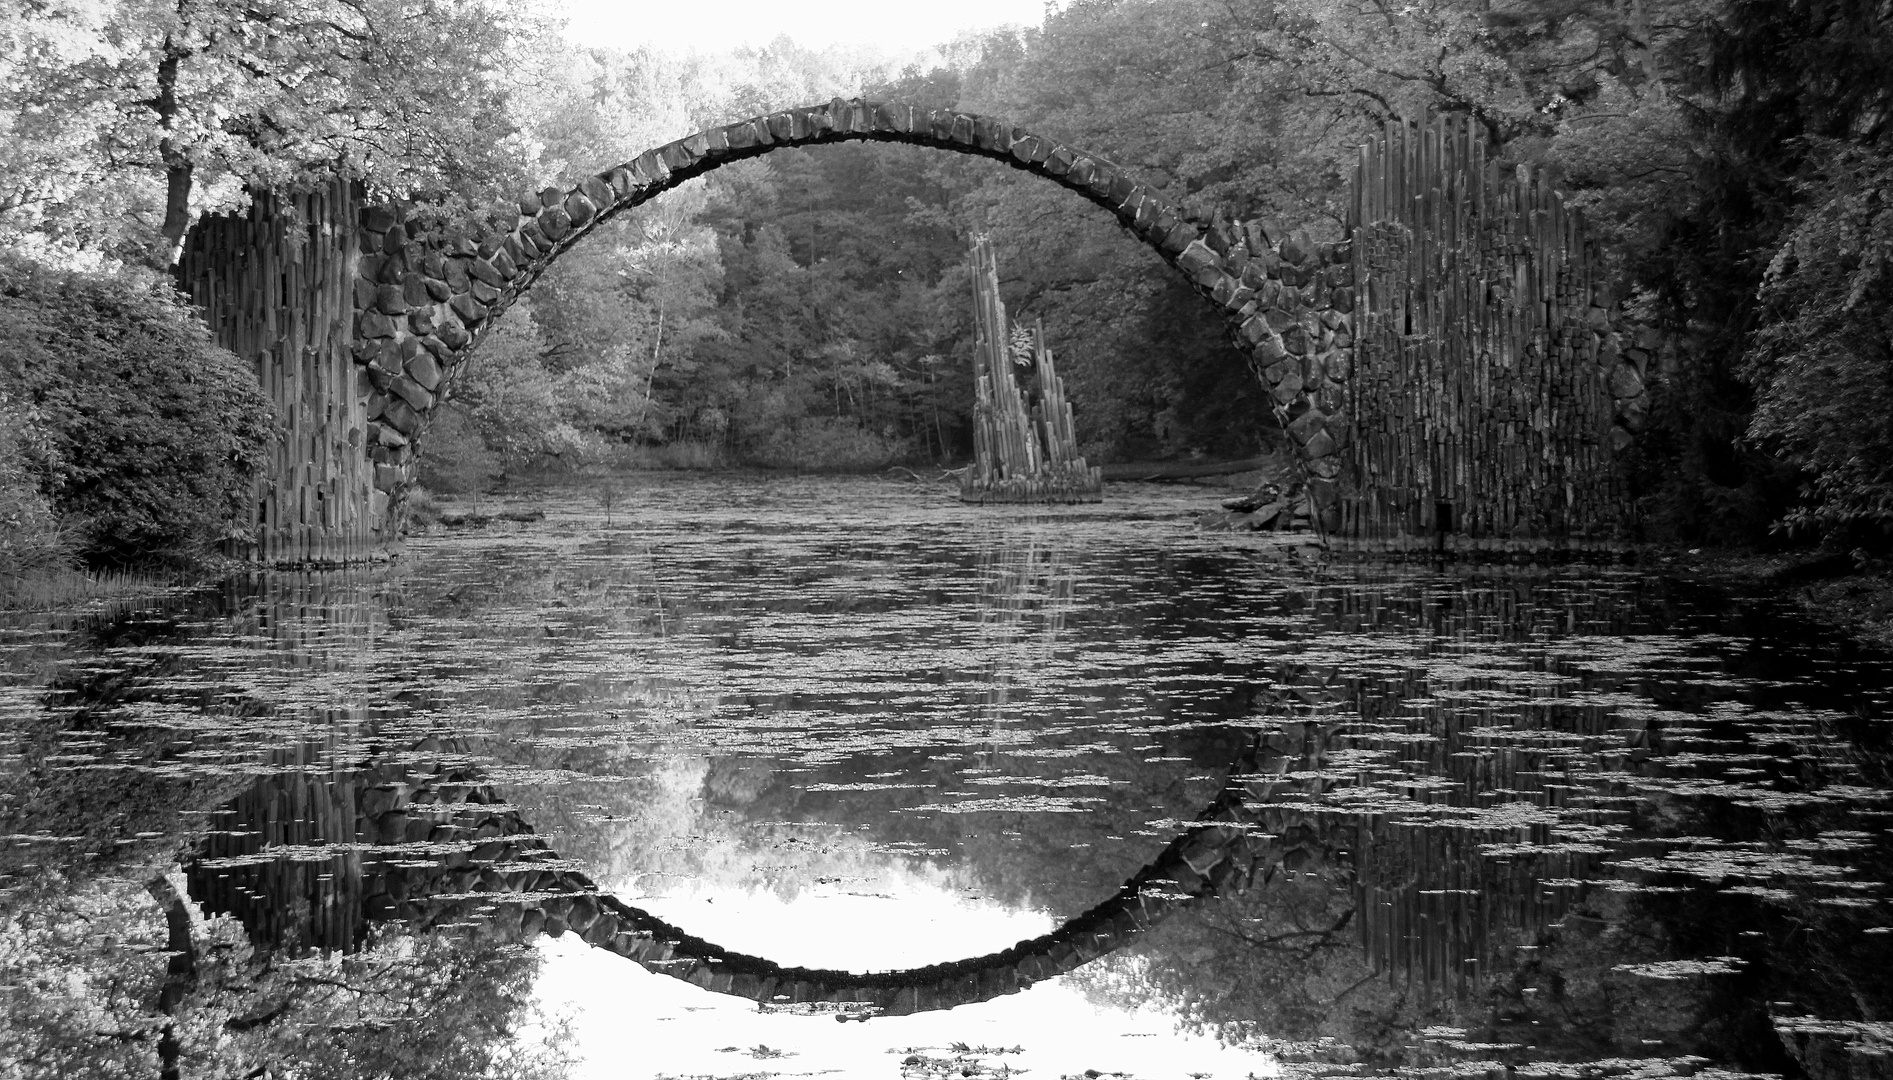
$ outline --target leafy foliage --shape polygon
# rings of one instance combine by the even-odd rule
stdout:
[[[1884,544],[1893,531],[1893,264],[1893,206],[1889,206],[1885,178],[1893,174],[1893,145],[1865,147],[1833,142],[1819,143],[1819,158],[1798,186],[1804,200],[1768,270],[1759,297],[1767,310],[1749,359],[1751,377],[1762,391],[1751,429],[1756,436],[1777,441],[1808,478],[1808,501],[1787,516],[1789,525]]]
[[[120,563],[161,555],[186,556],[216,541],[246,499],[274,432],[271,407],[245,364],[211,343],[207,331],[162,283],[140,277],[52,270],[17,259],[0,261],[0,388],[37,414],[45,432],[42,451],[28,458],[27,466],[61,518],[78,528],[83,556],[92,563]]]

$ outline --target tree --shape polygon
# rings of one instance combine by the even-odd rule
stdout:
[[[339,172],[387,190],[475,202],[522,189],[532,161],[509,110],[509,73],[540,29],[504,0],[108,0],[92,3],[48,4],[12,26],[0,64],[0,114],[15,137],[54,133],[48,143],[9,148],[9,190],[0,196],[8,230],[169,264],[196,210],[237,201],[243,187],[286,187]],[[130,226],[109,218],[129,213]]]

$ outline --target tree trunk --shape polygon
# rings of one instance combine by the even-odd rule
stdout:
[[[170,1018],[189,990],[196,977],[195,949],[191,939],[190,916],[184,901],[167,878],[159,876],[147,883],[147,889],[164,911],[167,927],[167,951],[169,955],[165,980],[161,988],[157,1008],[167,1018],[162,1030],[158,1049],[161,1080],[179,1080],[181,1047],[176,1035],[175,1024]]]
[[[158,116],[162,132],[159,148],[166,175],[165,213],[160,232],[162,242],[149,255],[150,264],[156,269],[169,270],[177,260],[189,222],[189,202],[194,176],[194,165],[174,138],[178,108],[176,89],[180,61],[190,54],[167,32],[157,73],[157,95],[148,103]]]

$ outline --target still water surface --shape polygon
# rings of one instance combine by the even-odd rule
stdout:
[[[392,567],[347,573],[271,574],[108,611],[9,617],[4,634],[0,984],[7,1024],[0,1056],[38,1063],[23,1074],[362,1075],[794,1076],[1127,1075],[1879,1075],[1893,1066],[1888,664],[1786,620],[1769,602],[1618,569],[1452,569],[1324,564],[1293,543],[1195,533],[1203,491],[1119,484],[1101,507],[963,508],[944,489],[869,479],[629,478],[607,516],[596,481],[508,496],[545,521],[419,536]],[[159,874],[189,903],[166,907]]]

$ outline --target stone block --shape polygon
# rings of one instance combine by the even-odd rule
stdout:
[[[435,308],[430,304],[411,308],[408,314],[408,323],[410,331],[414,334],[423,336],[431,334],[436,327]],[[413,337],[406,340],[415,340]]]
[[[479,282],[496,288],[504,283],[505,279],[488,260],[478,259],[465,261],[465,267],[468,277],[474,282]]]
[[[1609,437],[1609,444],[1613,452],[1623,452],[1636,442],[1636,436],[1621,425],[1613,424]]]
[[[1128,177],[1111,172],[1104,186],[1106,199],[1111,206],[1123,208],[1142,186],[1134,182]],[[1094,182],[1094,189],[1099,185]]]
[[[476,326],[488,317],[488,308],[469,294],[459,294],[454,297],[450,304],[453,311],[468,326]]]
[[[424,285],[427,296],[429,302],[446,302],[452,295],[451,286],[444,280],[432,277],[424,279]]]
[[[471,335],[462,325],[451,320],[443,319],[435,335],[450,349],[457,351],[465,347],[471,341]]]
[[[1241,324],[1237,332],[1238,339],[1244,346],[1252,349],[1263,341],[1272,336],[1272,330],[1265,317],[1253,316]]]
[[[951,110],[943,109],[933,109],[928,112],[926,120],[927,124],[927,134],[930,140],[939,143],[951,142],[953,126],[958,114]]]
[[[1213,285],[1210,294],[1210,299],[1220,307],[1227,309],[1239,308],[1239,304],[1235,302],[1237,294],[1241,289],[1238,278],[1224,272]]]
[[[1089,189],[1097,177],[1099,167],[1093,160],[1087,157],[1076,157],[1067,174],[1067,179],[1077,186]]]
[[[584,178],[579,182],[577,190],[581,193],[598,208],[602,209],[615,203],[616,197],[608,178],[602,175],[592,175]]]
[[[1260,366],[1265,367],[1280,362],[1286,358],[1287,353],[1278,336],[1272,332],[1269,337],[1258,341],[1251,354],[1253,360]]]
[[[536,217],[533,221],[524,223],[515,235],[525,246],[531,257],[529,261],[536,261],[545,254],[549,254],[554,248],[554,243],[542,230]]]
[[[572,232],[573,221],[563,208],[555,206],[542,212],[535,220],[540,231],[556,244]]]
[[[667,184],[670,179],[670,168],[658,150],[652,150],[642,154],[631,163],[630,169],[641,188],[659,187]]]
[[[612,170],[609,175],[609,182],[615,199],[628,199],[640,191],[640,185],[629,169],[621,167]]]
[[[1033,134],[1026,134],[1013,142],[1009,149],[1011,156],[1020,163],[1035,164],[1044,162],[1051,151],[1052,145],[1046,140]]]
[[[1288,425],[1287,430],[1297,445],[1305,445],[1317,433],[1326,431],[1326,417],[1316,410],[1310,409]]]
[[[532,217],[537,215],[543,208],[540,198],[534,194],[528,194],[520,198],[517,202],[518,212],[525,217]]]
[[[919,122],[916,108],[910,104],[878,104],[874,108],[874,128],[878,131],[900,133],[912,133]]]
[[[404,275],[401,284],[401,291],[404,307],[410,309],[418,305],[426,305],[432,302],[427,292],[425,276],[417,272],[411,271]]]
[[[1155,238],[1159,248],[1166,254],[1174,256],[1187,249],[1189,245],[1200,239],[1199,226],[1179,216],[1166,214],[1166,219],[1174,216],[1174,220],[1165,227],[1161,235]],[[1219,277],[1227,273],[1218,262],[1216,273]]]
[[[730,146],[725,129],[721,127],[715,127],[699,133],[696,137],[703,147],[702,156],[712,159],[720,159],[728,156]]]
[[[388,385],[388,392],[393,393],[417,412],[425,412],[429,409],[433,409],[433,395],[420,388],[420,384],[411,378],[401,375]],[[416,358],[427,355],[423,353],[416,354]],[[407,431],[407,435],[413,435],[413,431]]]
[[[737,151],[752,149],[760,145],[766,145],[770,142],[766,125],[753,121],[745,121],[729,125],[723,129],[725,141],[732,150]]]
[[[1319,479],[1331,481],[1340,475],[1341,467],[1339,460],[1330,451],[1327,455],[1319,457],[1308,457],[1307,468],[1311,475]]]
[[[1277,403],[1285,406],[1292,403],[1301,394],[1302,382],[1298,364],[1292,364],[1279,382],[1274,383],[1271,391],[1273,398]]]
[[[437,389],[441,381],[441,371],[432,352],[423,351],[405,364],[406,376],[423,389],[431,393]]]
[[[665,145],[660,151],[661,158],[671,173],[687,171],[697,164],[699,156],[686,147],[682,140]]]
[[[455,258],[447,261],[445,279],[451,293],[466,292],[470,284],[470,270],[471,260],[463,258]]]
[[[502,250],[494,253],[487,261],[502,281],[509,281],[518,276],[518,268],[506,251]]]
[[[1252,257],[1259,257],[1265,253],[1274,254],[1272,241],[1270,236],[1271,230],[1266,223],[1259,219],[1242,222],[1239,228],[1243,242]]]
[[[1127,220],[1133,229],[1144,236],[1164,208],[1161,202],[1153,198],[1142,188],[1138,187],[1132,191],[1118,210],[1119,215]]]
[[[1622,363],[1613,368],[1608,378],[1608,387],[1613,397],[1620,400],[1638,397],[1644,392],[1643,382],[1634,365]]]
[[[990,151],[996,150],[1004,151],[1010,143],[1009,134],[1004,125],[990,117],[978,116],[973,119],[973,145],[980,149]]]
[[[1307,458],[1312,459],[1326,458],[1337,450],[1336,441],[1328,431],[1323,430],[1316,433],[1303,447],[1303,451]]]
[[[376,292],[376,286],[374,282],[358,276],[353,281],[354,306],[358,311],[372,308],[375,302]]]
[[[392,493],[399,487],[404,484],[407,478],[407,471],[399,466],[387,464],[377,464],[374,468],[374,486],[380,491]]]
[[[365,311],[357,319],[357,334],[363,338],[393,338],[396,333],[396,325],[388,315],[378,311]]]
[[[478,301],[490,307],[498,302],[501,296],[500,290],[479,280],[469,282],[468,294]]]
[[[574,228],[582,228],[597,215],[597,204],[580,192],[575,192],[567,196],[563,204],[564,212]]]
[[[516,266],[527,266],[537,259],[536,251],[529,250],[528,246],[516,235],[508,235],[504,240],[502,247],[503,253],[513,260]]]
[[[1298,356],[1306,354],[1311,350],[1311,344],[1310,337],[1305,329],[1298,323],[1282,330],[1281,335],[1284,347],[1290,353]]]
[[[376,281],[380,284],[399,284],[410,268],[405,250],[383,255],[378,267]]]

